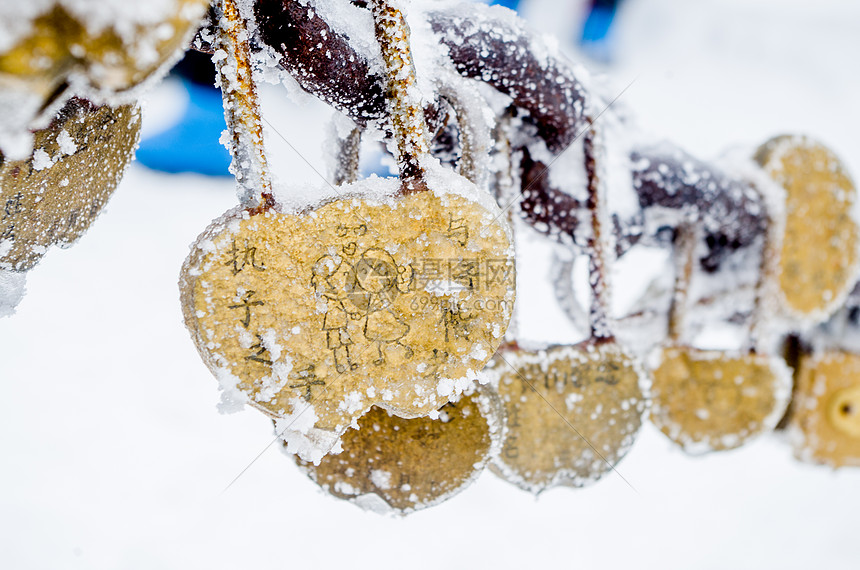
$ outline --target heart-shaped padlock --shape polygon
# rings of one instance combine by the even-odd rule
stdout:
[[[400,180],[367,180],[339,186],[331,199],[297,208],[277,206],[266,181],[259,123],[252,111],[232,120],[239,138],[246,137],[246,144],[234,144],[234,163],[238,168],[244,206],[227,212],[198,238],[181,270],[182,302],[186,323],[206,363],[228,391],[245,396],[249,403],[306,435],[311,448],[297,450],[304,458],[317,457],[375,404],[406,418],[428,415],[465,390],[502,340],[513,307],[514,289],[510,270],[513,264],[510,231],[491,197],[460,176],[439,166],[428,154],[420,100],[415,100],[415,79],[408,48],[408,29],[398,11],[382,5],[373,5],[390,81],[390,112],[399,154]],[[225,43],[233,52],[223,63],[222,84],[229,110],[239,114],[253,93],[249,66],[240,63],[247,55],[236,41]],[[231,0],[224,1],[226,20],[242,24]]]
[[[112,106],[97,106],[83,99],[72,98],[57,115],[48,127],[35,133],[35,149],[29,158],[22,161],[4,160],[0,153],[0,268],[21,272],[31,269],[52,245],[69,246],[82,235],[98,215],[116,187],[132,157],[140,132],[140,113],[136,105]]]
[[[589,319],[592,337],[574,346],[555,345],[539,350],[526,350],[513,342],[500,348],[486,369],[502,400],[506,413],[507,429],[501,452],[494,460],[492,467],[501,477],[535,494],[560,485],[581,487],[597,480],[615,467],[631,447],[640,428],[647,401],[643,387],[647,384],[647,372],[638,361],[615,341],[609,321],[610,292],[608,252],[613,251],[611,236],[607,232],[605,196],[600,170],[604,165],[596,127],[592,124],[584,139],[592,233],[589,239],[589,267],[592,302]]]
[[[792,316],[817,322],[823,321],[840,306],[857,279],[858,264],[858,222],[855,218],[856,187],[838,157],[824,145],[806,137],[784,135],[772,139],[760,146],[755,155],[755,159],[764,171],[786,192],[784,235],[779,253],[778,291],[784,312]]]
[[[771,312],[767,301],[775,284],[778,239],[774,237],[774,221],[769,217],[768,230],[761,248],[760,274],[756,290],[748,349],[735,351],[702,350],[682,342],[689,287],[698,259],[695,253],[699,241],[693,224],[683,225],[677,230],[675,242],[676,283],[669,319],[669,343],[659,351],[659,365],[653,370],[652,403],[649,416],[652,423],[687,452],[695,454],[736,448],[753,438],[774,428],[784,413],[790,397],[792,381],[791,372],[782,359],[761,350],[764,325]]]

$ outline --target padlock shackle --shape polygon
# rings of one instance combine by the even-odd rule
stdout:
[[[231,170],[236,178],[238,186],[237,193],[242,206],[252,212],[258,212],[272,208],[275,204],[268,164],[265,152],[259,102],[253,77],[248,41],[250,34],[246,22],[234,0],[221,0],[215,3],[219,30],[215,59],[222,94],[225,118],[232,140],[229,148],[232,158]]]
[[[401,12],[392,0],[372,0],[370,4],[377,39],[381,48],[387,80],[386,97],[388,112],[395,140],[397,159],[403,194],[426,190],[425,173],[420,160],[429,154],[429,138],[411,50],[409,28]]]

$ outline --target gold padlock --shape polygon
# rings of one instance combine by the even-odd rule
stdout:
[[[48,127],[35,133],[36,149],[26,161],[0,161],[0,268],[26,272],[37,263],[52,245],[69,246],[77,240],[97,217],[121,179],[131,159],[140,134],[140,113],[136,104],[117,107],[96,106],[82,99],[72,98]]]
[[[342,438],[342,450],[337,454],[325,455],[317,465],[297,458],[296,462],[316,483],[333,496],[350,501],[369,510],[406,514],[441,503],[464,489],[479,476],[491,456],[497,454],[503,430],[503,422],[498,396],[480,387],[441,407],[436,418],[403,419],[375,406],[358,421],[358,428],[345,433]]]
[[[829,465],[833,467],[860,466],[860,355],[842,351],[831,350],[817,354],[801,354],[789,430],[794,433],[795,453],[799,459]]]
[[[784,135],[769,140],[756,150],[755,159],[769,176],[786,191],[784,236],[779,254],[779,292],[783,307],[788,314],[818,321],[822,321],[840,306],[857,279],[858,261],[858,227],[852,213],[856,200],[856,188],[843,164],[833,152],[822,144],[806,137]]]
[[[681,346],[663,348],[660,365],[653,372],[651,420],[663,433],[689,453],[696,453],[734,449],[754,437],[771,430],[780,419],[790,394],[791,374],[784,362],[777,358],[752,353],[709,351]]]
[[[457,174],[447,170],[428,154],[422,107],[413,100],[416,84],[408,48],[408,30],[397,10],[381,19],[380,34],[390,80],[390,111],[401,167],[400,180],[367,180],[337,187],[330,199],[292,209],[276,204],[267,179],[261,127],[253,99],[255,93],[246,45],[240,41],[243,23],[232,0],[225,0],[222,40],[230,54],[225,63],[237,83],[222,86],[236,141],[233,150],[243,205],[215,221],[196,241],[182,269],[180,281],[184,317],[199,351],[227,392],[239,395],[274,418],[285,419],[284,430],[300,430],[311,444],[296,450],[306,460],[328,451],[356,420],[376,405],[407,419],[428,415],[467,389],[500,344],[509,321],[514,300],[513,259],[510,230],[491,196]]]
[[[579,487],[592,483],[613,469],[631,447],[639,430],[647,402],[642,389],[646,372],[614,342],[594,343],[589,341],[576,346],[555,346],[541,351],[525,351],[515,347],[502,347],[486,369],[498,391],[506,411],[507,431],[502,448],[491,467],[498,475],[524,489],[536,494],[559,485]]]

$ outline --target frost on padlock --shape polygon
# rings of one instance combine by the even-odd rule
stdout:
[[[588,341],[577,346],[557,346],[538,351],[527,351],[516,348],[502,348],[485,370],[496,385],[506,411],[507,432],[500,454],[494,459],[492,467],[501,477],[530,492],[538,493],[559,485],[579,487],[592,483],[613,469],[631,447],[640,428],[647,401],[643,389],[647,374],[637,362],[613,342],[595,343]]]
[[[5,317],[14,314],[16,306],[19,304],[25,293],[26,274],[8,270],[0,269],[0,317]]]
[[[101,2],[70,0],[43,0],[38,9],[3,11],[4,29],[7,34],[0,47],[0,107],[13,108],[16,112],[0,115],[0,149],[21,159],[26,145],[23,135],[33,119],[51,105],[74,94],[85,94],[92,99],[114,101],[117,94],[133,88],[151,78],[161,78],[181,55],[209,4],[207,0],[164,0],[157,2]],[[122,103],[131,101],[137,95],[122,93]]]
[[[371,180],[335,187],[329,197],[317,203],[302,203],[301,191],[284,190],[279,204],[271,191],[247,45],[240,41],[245,24],[234,1],[224,0],[220,41],[225,56],[219,60],[225,106],[233,137],[231,148],[242,207],[226,213],[198,238],[182,270],[180,283],[185,321],[200,352],[228,395],[236,395],[273,417],[286,420],[282,435],[287,440],[303,440],[297,451],[308,460],[332,450],[340,436],[375,404],[407,419],[431,414],[466,389],[500,344],[509,321],[514,299],[513,258],[510,231],[493,199],[464,178],[443,168],[428,153],[424,122],[408,48],[408,31],[397,10],[379,6],[379,31],[391,87],[389,112],[396,139],[401,176],[399,180]]]
[[[860,355],[838,350],[829,350],[818,354],[804,354],[800,358],[790,420],[788,428],[795,446],[795,454],[801,460],[828,465],[832,467],[860,466]]]
[[[786,209],[785,233],[780,254],[779,292],[784,310],[790,315],[821,322],[841,305],[858,277],[858,233],[856,188],[840,159],[825,146],[806,137],[785,135],[771,139],[756,150],[755,159],[769,176],[786,191]]]
[[[76,241],[97,217],[121,179],[131,159],[140,134],[140,112],[136,105],[98,107],[85,100],[73,98],[62,109],[47,128],[35,133],[36,149],[28,159],[20,161],[0,161],[0,268],[16,271],[27,271],[36,264],[52,245],[67,246]]]
[[[751,438],[773,429],[783,415],[791,393],[791,371],[779,357],[750,354],[699,350],[685,346],[672,346],[662,350],[660,366],[653,372],[652,401],[649,418],[663,433],[689,453],[702,453],[737,448]]]
[[[342,437],[342,451],[324,456],[317,464],[296,458],[296,462],[308,476],[333,496],[350,501],[365,509],[385,513],[406,514],[441,503],[463,490],[481,474],[490,457],[498,453],[503,427],[503,418],[498,397],[490,391],[474,386],[464,394],[445,405],[432,417],[406,419],[395,416],[379,407],[373,407],[357,421],[357,429],[348,430]]]
[[[345,196],[301,213],[280,213],[274,210],[254,215],[236,209],[215,222],[196,242],[182,272],[182,303],[186,321],[205,360],[217,377],[247,395],[249,403],[276,417],[285,417],[311,406],[318,419],[315,428],[339,435],[374,404],[405,417],[419,417],[439,408],[469,384],[499,345],[510,318],[514,296],[510,239],[504,224],[494,222],[500,213],[487,199],[484,206],[470,198],[468,184],[453,173],[438,172],[437,177],[445,182],[446,192],[425,191],[397,197],[398,183],[375,181],[341,187]],[[390,194],[379,197],[380,186]]]
[[[676,275],[668,325],[668,343],[658,351],[651,390],[652,403],[649,416],[652,423],[670,439],[691,454],[734,449],[753,438],[774,428],[785,412],[791,393],[791,371],[781,358],[765,354],[769,343],[764,340],[772,334],[769,326],[772,310],[770,301],[777,287],[779,235],[782,226],[768,210],[769,223],[760,247],[757,262],[758,274],[752,310],[747,318],[749,330],[745,350],[728,351],[704,350],[691,346],[685,337],[690,292],[693,282],[700,280],[701,229],[693,222],[676,230],[674,249]]]

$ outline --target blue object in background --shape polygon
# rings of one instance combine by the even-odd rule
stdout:
[[[615,15],[617,8],[617,2],[608,1],[594,1],[583,27],[582,38],[582,42],[591,41],[598,41],[606,39]]]
[[[188,96],[188,104],[179,122],[167,130],[142,141],[136,155],[141,164],[153,169],[170,173],[191,172],[213,176],[231,176],[228,169],[231,160],[228,151],[219,141],[222,132],[226,128],[220,91],[214,87],[215,71],[210,56],[189,49],[184,58],[174,67],[171,73],[180,78]]]
[[[228,169],[230,162],[229,153],[219,141],[222,132],[226,127],[224,118],[220,91],[211,86],[200,85],[184,79],[183,84],[189,96],[188,106],[179,122],[167,130],[143,141],[135,156],[144,166],[169,173],[192,172],[213,176],[230,176]]]
[[[574,35],[571,39],[579,45],[583,54],[598,62],[607,63],[611,62],[613,58],[613,52],[612,29],[618,7],[622,0],[590,0],[587,4],[588,10],[579,36]],[[521,0],[488,0],[488,4],[502,6],[517,12],[522,4]]]
[[[611,37],[610,33],[617,9],[620,0],[593,0],[587,17],[584,23],[580,40],[580,45],[585,53],[596,60],[607,62],[612,59]]]
[[[517,11],[519,6],[519,0],[494,0],[489,4],[493,5],[497,5],[505,7],[515,11]]]

